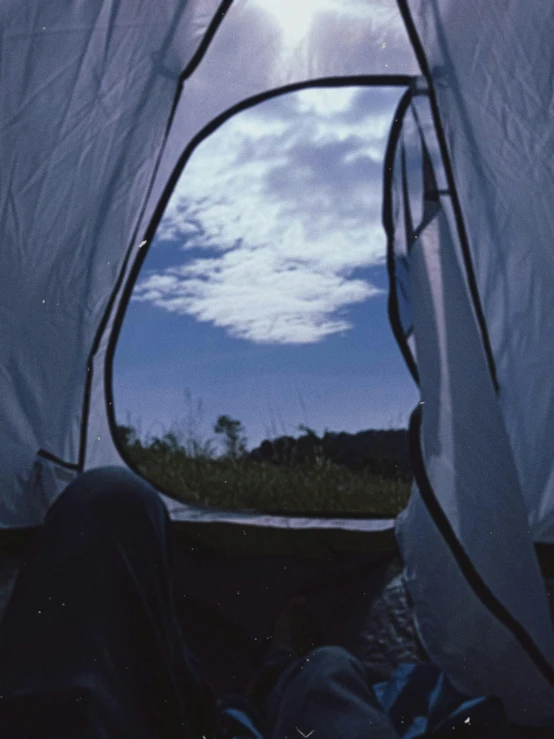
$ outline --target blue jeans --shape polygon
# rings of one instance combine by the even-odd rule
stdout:
[[[152,486],[126,469],[114,467],[88,471],[75,480],[52,505],[17,580],[0,628],[0,736],[12,739],[22,737],[68,739],[215,739],[220,731],[216,698],[202,679],[197,659],[185,642],[176,611],[171,573],[170,521],[165,506]],[[297,738],[316,729],[318,739],[395,737],[391,724],[379,708],[363,677],[361,665],[345,649],[321,648],[302,660],[293,659],[269,692],[264,707],[271,739]]]
[[[264,711],[270,730],[271,739],[300,739],[314,734],[313,738],[327,739],[394,739],[398,736],[390,720],[379,705],[368,682],[363,664],[347,650],[339,646],[324,646],[316,649],[303,658],[292,660],[269,693],[264,705]]]

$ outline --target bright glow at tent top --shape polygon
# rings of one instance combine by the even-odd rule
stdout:
[[[316,13],[332,8],[336,4],[330,0],[255,0],[256,4],[271,13],[280,25],[287,43],[291,45],[297,44],[308,34]]]
[[[367,22],[369,20],[374,29],[405,34],[405,30],[403,25],[394,0],[336,0],[251,0],[251,4],[268,12],[279,24],[284,36],[285,43],[290,46],[296,46],[309,36],[315,19],[324,15],[332,15],[336,18],[347,17]]]

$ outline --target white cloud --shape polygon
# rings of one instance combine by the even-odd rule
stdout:
[[[167,311],[190,315],[226,329],[231,335],[257,342],[292,343],[313,343],[330,334],[349,330],[348,307],[366,300],[380,292],[359,271],[385,262],[385,238],[380,223],[384,147],[398,93],[387,90],[347,89],[309,90],[276,98],[230,119],[197,148],[184,170],[158,230],[158,237],[183,249],[183,265],[149,273],[147,260],[144,278],[137,285],[133,299],[148,302]],[[186,258],[189,249],[195,249],[193,257]]]
[[[301,264],[286,261],[269,249],[262,248],[243,252],[233,250],[218,258],[195,260],[191,265],[169,269],[163,277],[168,280],[162,288],[159,275],[151,275],[142,282],[139,292],[139,299],[149,301],[171,312],[194,315],[197,319],[228,329],[231,335],[261,343],[265,342],[295,344],[316,342],[328,334],[347,330],[350,326],[346,319],[334,315],[346,305],[363,301],[379,291],[366,282],[358,279],[346,279],[331,271],[310,271]]]

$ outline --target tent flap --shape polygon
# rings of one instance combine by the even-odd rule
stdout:
[[[461,690],[471,695],[499,695],[514,722],[542,724],[554,722],[554,639],[545,589],[527,524],[527,511],[510,442],[489,365],[459,241],[457,225],[428,99],[419,95],[405,111],[403,130],[397,137],[389,201],[396,217],[404,223],[394,228],[392,248],[400,237],[399,252],[406,265],[402,278],[410,287],[409,295],[422,401],[412,426],[412,456],[417,482],[409,507],[398,520],[397,529],[422,642],[433,660],[442,667]]]

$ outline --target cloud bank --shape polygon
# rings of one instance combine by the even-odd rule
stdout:
[[[381,293],[367,277],[367,269],[385,263],[385,238],[381,225],[383,153],[399,91],[385,88],[335,88],[310,90],[279,96],[235,116],[199,145],[187,163],[159,227],[154,248],[158,264],[162,250],[181,250],[182,265],[154,270],[148,268],[148,258],[132,299],[224,328],[231,336],[259,343],[301,344],[318,342],[328,335],[350,330],[349,308]]]

